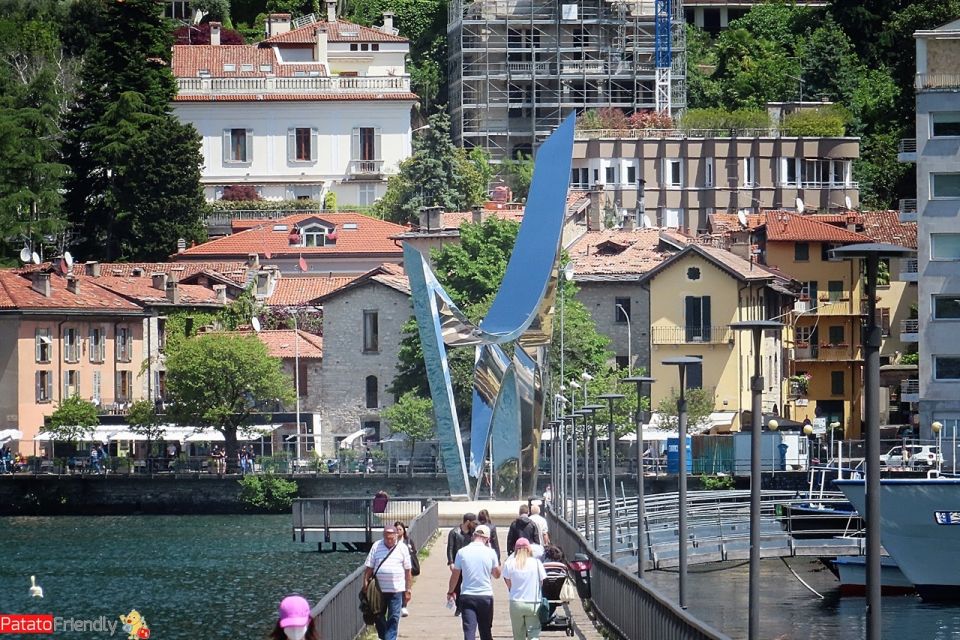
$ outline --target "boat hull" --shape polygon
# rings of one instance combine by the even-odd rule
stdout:
[[[880,481],[880,541],[884,548],[895,561],[906,578],[916,586],[917,591],[924,600],[960,600],[960,480],[946,479],[891,479]],[[835,483],[861,514],[866,515],[865,487],[863,480],[840,480]]]
[[[844,596],[865,596],[866,574],[866,562],[864,557],[839,557],[830,562],[840,582],[840,593]],[[913,584],[903,575],[893,558],[881,558],[881,594],[886,595],[896,595],[913,594],[916,590]]]

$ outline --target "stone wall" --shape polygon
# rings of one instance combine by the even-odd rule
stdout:
[[[636,282],[588,281],[578,281],[579,292],[576,297],[583,304],[595,323],[597,332],[611,338],[608,348],[617,356],[628,357],[628,346],[632,352],[634,374],[638,367],[650,371],[650,342],[649,329],[650,325],[649,292]],[[628,344],[628,326],[626,322],[615,322],[615,298],[629,298],[631,302],[630,311],[630,320],[631,340]]]

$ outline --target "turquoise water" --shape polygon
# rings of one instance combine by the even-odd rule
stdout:
[[[315,547],[292,542],[289,515],[241,515],[229,516],[0,517],[0,613],[47,613],[68,618],[116,620],[136,608],[145,618],[153,638],[160,640],[265,638],[275,620],[277,603],[288,593],[300,592],[313,604],[362,562],[363,554],[345,553],[318,554]],[[42,599],[29,598],[30,575],[35,575],[46,596]],[[109,634],[87,633],[56,634],[68,638],[106,638]]]

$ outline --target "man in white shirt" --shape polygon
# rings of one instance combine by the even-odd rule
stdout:
[[[494,608],[492,580],[500,577],[501,573],[496,554],[489,545],[490,529],[485,525],[480,525],[475,528],[472,542],[457,552],[449,582],[447,598],[449,602],[454,602],[456,585],[462,576],[459,599],[464,640],[475,640],[478,628],[481,640],[492,640],[492,627]]]
[[[374,543],[364,563],[364,588],[375,576],[381,589],[387,610],[376,618],[375,626],[380,640],[396,640],[402,607],[407,605],[412,595],[412,567],[408,547],[404,544],[398,544],[398,534],[396,528],[391,525],[383,528],[383,540]]]
[[[550,544],[550,540],[548,530],[548,525],[547,521],[540,513],[540,506],[536,504],[530,506],[530,512],[529,519],[535,523],[540,535],[540,543],[545,546]]]

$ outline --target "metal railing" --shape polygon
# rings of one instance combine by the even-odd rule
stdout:
[[[383,172],[383,160],[368,160],[354,159],[350,161],[349,170],[350,175],[377,175]]]
[[[409,76],[336,76],[332,77],[274,77],[252,78],[177,78],[178,94],[183,95],[272,93],[320,93],[367,92],[371,91],[384,92],[410,92],[410,80]]]
[[[710,344],[731,342],[733,338],[732,330],[726,325],[687,327],[675,326],[668,327],[658,326],[651,327],[651,343],[656,344],[693,344],[706,343]]]
[[[919,394],[919,379],[906,379],[901,381],[900,387],[901,395],[906,394],[915,395]]]
[[[901,320],[900,333],[919,333],[919,319],[905,319]]]
[[[920,90],[927,90],[944,89],[951,90],[960,89],[960,74],[950,73],[917,73],[915,80],[915,89]]]
[[[604,623],[621,637],[632,639],[683,640],[729,640],[727,636],[705,624],[681,608],[652,586],[643,584],[634,576],[620,569],[596,553],[581,536],[564,521],[550,513],[552,542],[561,548],[568,560],[578,553],[586,554],[592,561],[591,580],[593,606]]]
[[[917,153],[917,138],[904,138],[899,141],[898,149],[898,153]]]
[[[917,198],[905,198],[899,200],[899,212],[902,214],[917,214]]]
[[[918,268],[919,264],[918,259],[914,258],[906,259],[902,261],[901,273],[918,273]]]
[[[366,626],[360,613],[358,596],[363,582],[364,567],[362,565],[332,588],[313,609],[312,613],[317,617],[320,630],[320,637],[326,640],[354,640],[365,630]],[[436,502],[432,502],[419,516],[409,523],[408,533],[418,549],[431,537],[438,527],[438,511]]]
[[[410,522],[422,513],[426,500],[421,498],[405,499],[391,499],[387,511],[382,514],[374,514],[371,499],[327,498],[302,498],[293,500],[292,511],[292,529],[294,541],[305,542],[307,532],[312,531],[323,535],[325,540],[330,540],[333,532],[339,529],[356,531],[358,535],[362,534],[366,543],[372,543],[377,537],[375,530],[380,528],[388,519],[391,524],[396,520]]]

